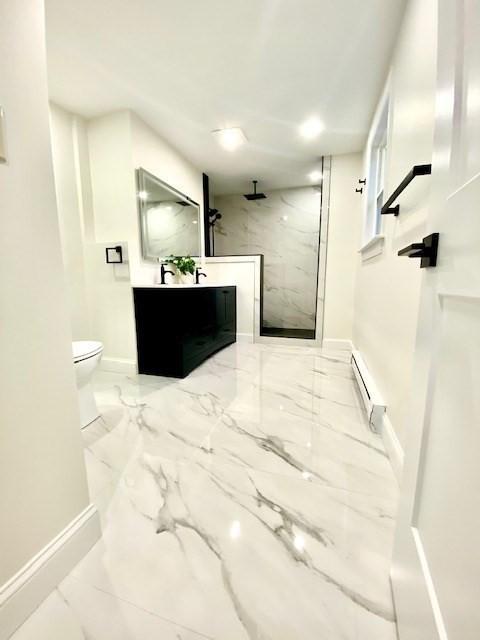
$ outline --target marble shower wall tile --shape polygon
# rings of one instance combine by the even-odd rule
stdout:
[[[215,250],[217,255],[246,254],[264,254],[264,305],[263,314],[265,326],[302,329],[315,329],[321,194],[317,187],[303,187],[292,189],[269,191],[265,200],[248,201],[241,195],[216,197],[215,204],[223,216],[215,228]]]

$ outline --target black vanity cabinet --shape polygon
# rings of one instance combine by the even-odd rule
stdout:
[[[236,341],[236,286],[197,286],[167,287],[137,287],[133,288],[134,298],[138,362],[138,372],[144,374],[183,378],[216,351]]]

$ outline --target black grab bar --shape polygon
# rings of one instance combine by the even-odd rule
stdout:
[[[402,181],[382,207],[381,211],[381,215],[392,214],[398,217],[400,210],[399,204],[394,207],[390,206],[396,201],[398,197],[416,176],[425,175],[430,175],[432,170],[432,164],[423,164],[421,165],[415,165]]]

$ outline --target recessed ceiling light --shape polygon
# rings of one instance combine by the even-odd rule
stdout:
[[[147,191],[143,190],[141,191],[139,191],[138,196],[140,199],[140,200],[145,201],[148,199],[148,195],[149,195]]]
[[[225,149],[229,151],[234,151],[242,145],[247,142],[247,138],[241,128],[237,127],[232,128],[220,129],[212,131],[212,135],[216,138],[219,144]]]
[[[322,178],[322,172],[318,170],[314,170],[308,174],[309,179],[313,182],[319,182]]]
[[[306,139],[312,139],[318,136],[325,128],[323,123],[316,117],[312,117],[303,123],[300,127],[300,135]]]

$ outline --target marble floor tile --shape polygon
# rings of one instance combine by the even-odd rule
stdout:
[[[211,638],[217,640],[395,640],[395,622],[389,582],[389,568],[396,507],[396,484],[380,438],[369,430],[352,375],[347,353],[289,346],[236,344],[215,355],[184,380],[99,373],[94,385],[102,417],[82,432],[91,496],[101,515],[103,537],[60,586],[17,633],[14,640],[141,638]]]
[[[138,438],[138,430],[136,422],[129,409],[123,406],[111,406],[102,405],[102,415],[91,425],[83,431],[84,445],[84,452],[90,496],[92,499],[108,485],[113,481],[118,478],[127,461],[131,447]]]
[[[197,461],[181,464],[144,453],[131,461],[112,497],[104,523],[104,537],[73,572],[77,579],[153,613],[215,638],[315,638],[317,633],[353,637],[357,617],[366,618],[370,626],[394,625],[388,578],[389,553],[394,515],[389,501],[360,494],[334,490],[299,479],[213,462],[206,466]],[[213,610],[217,612],[213,619],[208,612]]]
[[[371,442],[368,435],[356,439],[347,434],[330,429],[311,421],[289,416],[282,412],[265,416],[259,421],[245,417],[245,413],[230,409],[221,418],[221,424],[212,432],[202,448],[196,455],[197,460],[212,458],[253,469],[309,480],[332,488],[343,489],[391,499],[395,499],[397,488],[387,456],[378,443]]]
[[[23,626],[12,636],[12,640],[205,640],[207,637],[163,619],[72,578],[67,578],[42,604]]]

